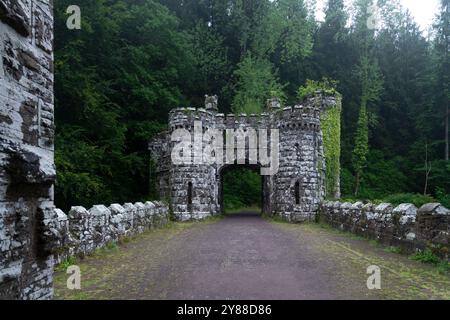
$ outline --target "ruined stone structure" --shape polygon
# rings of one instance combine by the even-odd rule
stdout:
[[[58,246],[57,231],[51,226],[58,221],[53,209],[53,185],[55,178],[55,169],[53,163],[54,124],[53,117],[53,58],[52,51],[53,23],[52,0],[0,0],[0,298],[23,299],[43,299],[52,297],[53,249]]]
[[[401,247],[404,251],[409,253],[428,248],[432,248],[435,253],[445,258],[450,259],[449,253],[450,243],[450,210],[438,203],[430,203],[423,206],[419,209],[412,204],[402,204],[396,207],[388,203],[377,205],[371,203],[363,204],[362,202],[352,203],[331,202],[325,202],[320,206],[319,215],[320,220],[329,224],[341,230],[351,232],[368,238],[377,240],[386,245]]]
[[[263,176],[263,212],[272,215],[278,215],[292,222],[314,220],[319,204],[323,200],[325,192],[325,167],[323,141],[320,118],[323,111],[336,105],[336,99],[332,97],[324,97],[320,93],[303,101],[303,105],[281,108],[279,99],[268,100],[267,112],[260,115],[225,115],[218,112],[218,97],[206,96],[205,108],[201,109],[188,108],[171,110],[169,118],[169,131],[163,133],[149,143],[149,147],[153,161],[156,165],[155,174],[161,198],[169,201],[175,217],[180,220],[200,219],[222,212],[222,180],[223,172],[239,164],[235,161],[227,161],[226,150],[235,140],[231,133],[241,132],[244,136],[251,130],[265,130],[278,129],[280,143],[275,146],[279,149],[279,168],[277,174]],[[172,133],[183,128],[191,138],[190,151],[200,148],[200,153],[204,152],[214,138],[206,134],[200,137],[202,144],[195,140],[195,129],[205,133],[212,129],[227,133],[226,146],[220,146],[212,152],[217,152],[217,157],[223,157],[223,162],[210,164],[199,163],[196,155],[192,157],[192,164],[174,164],[172,160],[172,152],[178,141],[172,139]],[[250,164],[250,155],[255,151],[247,138],[244,149],[246,165]],[[263,147],[258,149],[259,155],[277,152],[270,143],[263,143]],[[244,147],[236,145],[234,152],[238,153]],[[259,169],[263,166],[257,161],[253,166]],[[195,128],[195,123],[201,121],[201,128]]]

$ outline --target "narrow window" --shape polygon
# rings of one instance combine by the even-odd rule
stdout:
[[[191,211],[192,211],[192,182],[189,182],[188,185],[188,192],[187,196],[188,206],[188,210]]]
[[[295,184],[295,188],[294,192],[295,194],[295,199],[296,205],[299,205],[300,203],[300,183],[298,180]]]

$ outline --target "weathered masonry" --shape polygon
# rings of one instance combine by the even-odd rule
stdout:
[[[202,219],[222,212],[222,195],[221,188],[223,171],[237,165],[237,162],[227,163],[225,146],[223,150],[223,162],[207,164],[192,161],[192,164],[175,164],[172,160],[172,151],[176,143],[171,134],[178,129],[187,129],[191,134],[191,150],[199,147],[194,142],[195,123],[201,122],[203,132],[214,128],[220,132],[237,131],[244,132],[277,129],[279,136],[279,168],[276,174],[263,176],[263,212],[272,215],[278,215],[289,221],[295,222],[313,220],[326,192],[325,175],[326,170],[321,117],[328,109],[336,107],[337,98],[325,96],[319,93],[306,99],[300,106],[281,108],[279,99],[269,99],[267,106],[267,112],[260,115],[225,115],[218,112],[218,100],[216,96],[206,96],[205,108],[199,109],[189,108],[171,110],[169,118],[169,130],[161,134],[149,144],[153,162],[156,166],[155,173],[161,198],[169,202],[176,218],[182,221],[194,219]],[[245,144],[245,163],[249,166],[249,154],[253,150],[247,138]],[[267,143],[257,151],[271,155],[271,144]],[[203,138],[202,149],[211,144],[210,138],[206,134]],[[227,145],[236,142],[233,138],[225,141]],[[334,190],[339,194],[338,178]],[[256,163],[256,167],[261,167],[261,163]]]
[[[53,205],[53,185],[55,178],[53,155],[54,126],[53,111],[53,56],[52,51],[53,23],[52,0],[0,0],[0,299],[44,299],[52,297],[53,250],[58,246],[58,235],[52,224],[57,221]]]
[[[450,261],[449,249],[450,239],[450,210],[438,203],[428,203],[419,208],[407,203],[395,207],[389,203],[376,204],[359,202],[353,203],[343,203],[336,201],[325,201],[319,207],[319,220],[341,230],[354,233],[368,238],[377,240],[386,245],[400,247],[405,253],[411,253],[429,248],[435,254]]]

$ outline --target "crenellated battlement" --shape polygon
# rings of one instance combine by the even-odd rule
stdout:
[[[283,108],[274,108],[273,105],[278,105],[269,100],[268,105],[268,110],[261,114],[228,114],[218,113],[217,109],[195,108],[176,108],[171,110],[169,114],[169,130],[173,131],[177,129],[185,129],[189,130],[193,128],[196,121],[201,121],[205,129],[209,128],[214,129],[236,129],[250,127],[257,129],[277,129],[284,130],[288,129],[320,131],[320,116],[322,111],[328,106],[337,103],[332,97],[322,97],[311,97],[305,101],[305,104],[285,107]],[[207,96],[205,104],[207,104],[209,96]]]

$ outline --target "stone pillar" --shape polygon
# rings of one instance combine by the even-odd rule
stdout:
[[[439,203],[430,203],[422,206],[417,213],[417,236],[418,240],[427,243],[433,243],[436,247],[440,245],[442,252],[439,253],[449,259],[448,249],[450,245],[450,210]]]
[[[58,233],[48,229],[57,225],[58,215],[54,215],[53,198],[53,185],[55,178],[53,139],[54,141],[53,96],[53,56],[52,52],[53,24],[52,0],[0,0],[0,299],[52,299],[53,249],[59,245]]]

